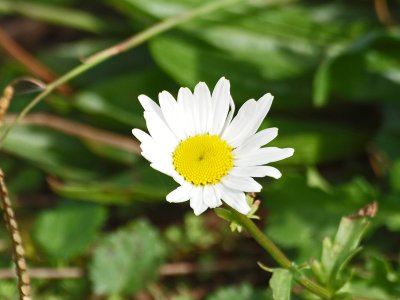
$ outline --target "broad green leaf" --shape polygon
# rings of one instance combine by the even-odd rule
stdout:
[[[34,237],[41,249],[54,260],[59,261],[67,261],[86,252],[91,244],[98,236],[100,229],[106,218],[106,211],[104,207],[92,204],[78,203],[69,202],[61,205],[53,209],[47,210],[41,213],[38,217],[34,230]]]
[[[133,294],[144,288],[156,279],[159,268],[164,261],[166,256],[166,247],[157,230],[146,221],[139,220],[126,227],[121,229],[106,236],[99,244],[94,252],[93,259],[89,267],[90,278],[93,284],[94,291],[99,294],[121,295],[126,294]]]
[[[392,102],[396,99],[392,96],[396,93],[400,79],[400,60],[397,54],[400,50],[400,31],[388,32],[378,31],[373,33],[369,33],[355,41],[340,51],[335,51],[333,55],[329,55],[321,64],[315,75],[313,91],[314,102],[318,107],[326,104],[331,94],[333,93],[351,100],[358,101],[383,101]]]
[[[275,101],[274,108],[285,108],[290,103],[291,109],[298,107],[311,106],[310,91],[303,87],[310,81],[306,78],[299,79],[295,78],[284,82],[271,80],[265,74],[265,68],[259,64],[254,64],[241,60],[241,59],[213,49],[196,41],[176,36],[169,35],[167,36],[157,37],[150,42],[151,51],[157,63],[181,85],[193,88],[195,84],[201,81],[206,81],[212,87],[220,77],[225,76],[231,81],[232,93],[237,103],[242,102],[247,99],[260,97],[268,91],[275,95],[279,95],[279,100]]]
[[[5,151],[24,159],[41,168],[50,174],[56,175],[65,178],[75,180],[94,178],[100,175],[97,173],[101,168],[98,161],[93,156],[78,140],[52,130],[47,129],[34,126],[29,126],[17,125],[10,133],[5,141],[4,146]]]
[[[119,128],[128,128],[125,133],[131,135],[131,127],[142,127],[145,125],[143,115],[143,109],[139,103],[138,98],[139,94],[145,94],[157,101],[158,92],[165,90],[178,89],[165,76],[155,69],[146,69],[139,72],[123,74],[104,80],[88,86],[86,90],[78,94],[75,98],[73,104],[77,109],[90,115],[94,115],[108,126],[116,126],[120,124]]]
[[[291,289],[292,281],[292,275],[289,270],[283,269],[274,269],[272,276],[270,280],[270,286],[272,290],[272,295],[274,300],[290,300]]]

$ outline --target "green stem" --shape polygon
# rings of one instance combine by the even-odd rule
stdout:
[[[275,243],[266,236],[247,216],[237,212],[234,208],[226,207],[232,214],[235,220],[237,220],[249,233],[257,242],[262,247],[269,253],[278,264],[284,268],[288,269],[295,273],[294,278],[305,288],[316,295],[317,295],[323,299],[331,299],[332,295],[328,290],[309,279],[300,272],[297,268],[275,244]]]
[[[177,16],[169,18],[158,23],[118,44],[97,53],[89,57],[80,65],[70,71],[55,81],[46,86],[46,88],[29,103],[19,114],[13,123],[2,132],[0,138],[0,149],[2,148],[5,139],[13,127],[39,103],[48,95],[58,87],[73,78],[74,78],[88,70],[118,54],[138,46],[155,36],[171,29],[179,25],[195,18],[212,12],[242,0],[222,0],[218,1],[214,1]]]

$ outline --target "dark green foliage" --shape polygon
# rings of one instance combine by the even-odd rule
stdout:
[[[34,110],[135,141],[130,132],[133,127],[145,128],[143,110],[137,100],[138,95],[145,94],[155,99],[163,89],[176,95],[180,86],[192,88],[200,80],[212,87],[222,75],[231,81],[232,93],[237,107],[250,98],[257,99],[268,91],[275,96],[273,106],[261,128],[279,127],[279,137],[270,145],[295,148],[294,156],[277,164],[284,176],[280,179],[260,179],[264,188],[258,196],[261,201],[258,225],[299,264],[314,259],[319,261],[318,279],[334,289],[340,289],[344,298],[347,292],[379,299],[398,299],[400,295],[399,241],[400,223],[400,36],[398,24],[388,30],[379,20],[372,4],[367,1],[238,1],[233,5],[181,25],[152,39],[140,47],[118,55],[72,80],[73,93],[69,96],[54,92]],[[66,280],[34,280],[35,299],[89,299],[96,292],[116,300],[134,296],[143,289],[155,299],[196,299],[196,293],[207,300],[242,300],[273,299],[272,292],[257,289],[267,287],[268,274],[260,275],[252,270],[217,271],[207,274],[193,273],[157,279],[158,269],[163,262],[190,264],[210,260],[212,266],[218,268],[221,256],[234,263],[242,260],[252,266],[266,258],[259,255],[256,244],[229,232],[228,223],[215,221],[214,212],[199,218],[193,216],[187,204],[177,205],[165,203],[165,195],[177,185],[172,179],[152,169],[139,153],[125,150],[27,121],[15,127],[5,141],[0,163],[7,176],[7,183],[16,207],[30,264],[34,267],[76,267],[83,271],[82,278]],[[70,70],[86,57],[148,27],[162,19],[193,9],[207,2],[200,0],[105,0],[101,1],[51,0],[24,1],[0,0],[0,26],[15,34],[14,38],[45,65],[60,75]],[[355,228],[342,223],[342,233],[335,236],[338,220],[374,200],[379,202],[379,211],[361,244],[339,247],[340,252],[332,254],[333,247]],[[1,89],[14,79],[32,74],[14,60],[2,55],[0,63]],[[19,113],[36,94],[31,91],[20,89],[12,102],[9,114]],[[7,235],[1,230],[0,265],[10,267],[10,249]],[[0,299],[11,299],[16,293],[12,281],[1,280]],[[290,285],[286,275],[277,271],[271,282],[271,286]],[[387,1],[393,18],[399,20],[399,2]],[[310,297],[298,291],[295,280],[292,299]],[[130,223],[138,215],[150,218],[153,225],[145,221]],[[348,261],[362,244],[364,250]],[[235,287],[231,282],[250,282]],[[25,19],[40,21],[26,25]],[[286,299],[286,292],[276,300]],[[228,219],[227,211],[219,210]]]

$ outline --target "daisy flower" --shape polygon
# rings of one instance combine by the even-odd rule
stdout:
[[[139,100],[144,109],[144,116],[149,134],[139,129],[133,129],[132,133],[141,143],[142,155],[151,163],[151,167],[172,177],[180,186],[167,195],[166,200],[174,203],[190,201],[190,206],[197,216],[209,208],[214,208],[222,205],[222,201],[244,215],[250,212],[250,207],[246,200],[245,192],[260,192],[262,186],[252,178],[269,176],[275,178],[281,178],[281,172],[273,167],[264,165],[292,156],[294,152],[293,148],[262,147],[277,136],[278,128],[269,128],[257,132],[271,106],[273,97],[270,93],[266,94],[257,101],[253,99],[246,101],[233,119],[235,108],[233,100],[230,94],[230,82],[223,77],[217,83],[212,93],[204,82],[197,83],[193,93],[187,88],[180,88],[178,93],[177,100],[168,92],[164,91],[159,94],[159,105],[145,95],[140,95]]]

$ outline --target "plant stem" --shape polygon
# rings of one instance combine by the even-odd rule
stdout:
[[[256,241],[259,245],[263,247],[281,267],[288,269],[295,273],[294,278],[305,288],[316,295],[317,295],[323,299],[331,299],[332,295],[328,290],[309,279],[306,276],[302,275],[293,262],[290,261],[282,251],[278,248],[276,244],[265,235],[247,216],[242,214],[238,212],[234,209],[230,207],[226,207],[232,214],[237,221],[243,226]]]
[[[45,89],[30,102],[19,114],[13,123],[2,132],[0,138],[0,150],[2,147],[5,139],[13,127],[31,110],[56,88],[73,78],[74,78],[97,65],[120,53],[124,52],[140,45],[146,41],[159,34],[169,30],[179,25],[195,18],[212,12],[242,0],[221,0],[219,1],[214,1],[177,16],[166,19],[131,37],[111,47],[101,51],[89,57],[80,65],[76,67],[58,79],[47,85]]]
[[[31,292],[30,279],[29,275],[27,271],[27,266],[25,258],[25,252],[23,247],[22,242],[21,236],[19,232],[17,223],[14,212],[12,208],[11,202],[8,196],[8,192],[4,180],[4,173],[0,168],[0,200],[7,229],[10,235],[13,251],[13,259],[15,264],[18,281],[18,285],[20,300],[31,300]]]

